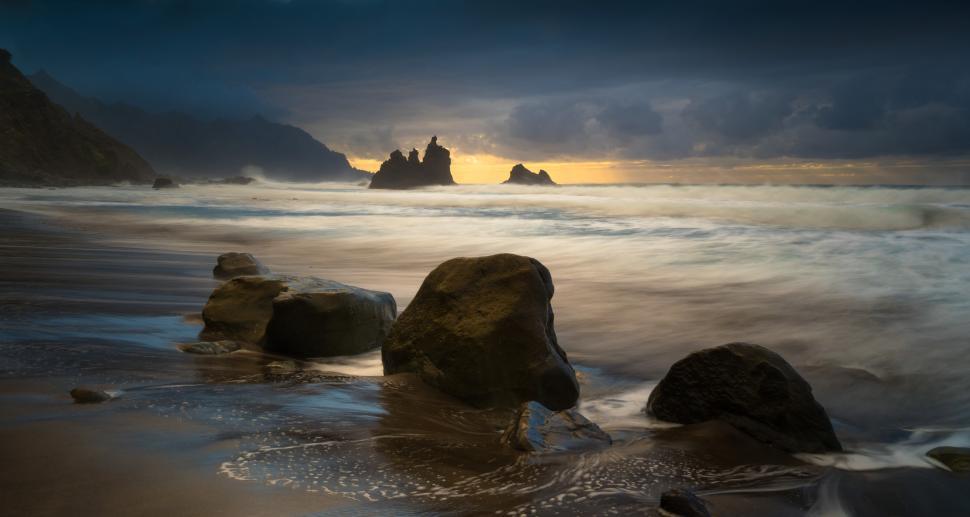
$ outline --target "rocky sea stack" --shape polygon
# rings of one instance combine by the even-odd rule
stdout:
[[[406,189],[438,185],[455,185],[450,169],[451,160],[449,150],[437,144],[437,137],[433,136],[425,151],[423,160],[419,160],[417,149],[412,149],[406,159],[400,150],[395,150],[382,165],[371,181],[369,188],[376,189]]]
[[[441,264],[426,277],[415,297],[398,319],[381,351],[385,374],[408,372],[417,374],[428,384],[475,406],[514,406],[533,400],[556,412],[575,405],[580,391],[576,376],[557,340],[553,324],[554,317],[550,301],[555,291],[549,270],[536,259],[510,254],[501,254],[485,257],[452,259]]]
[[[100,130],[77,114],[73,115],[48,99],[47,95],[36,88],[11,62],[11,54],[0,48],[0,149],[0,184],[19,185],[101,185],[121,182],[150,183],[156,175],[151,166],[133,150]]]
[[[733,343],[695,352],[674,364],[650,395],[645,410],[661,420],[685,424],[716,420],[724,421],[755,438],[789,452],[817,452],[840,451],[841,447],[825,409],[815,400],[810,385],[779,355],[761,346],[744,343]]]
[[[516,165],[511,169],[509,179],[502,183],[505,184],[534,185],[556,185],[546,170],[541,170],[537,173],[533,173],[521,163]]]

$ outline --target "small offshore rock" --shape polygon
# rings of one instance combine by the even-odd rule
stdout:
[[[934,448],[926,453],[927,456],[941,463],[954,472],[961,473],[970,473],[970,448],[943,446]]]
[[[556,185],[546,170],[541,170],[537,173],[533,173],[521,163],[516,165],[511,169],[509,179],[502,183],[507,184],[534,185]]]
[[[523,404],[518,410],[512,422],[502,436],[502,443],[518,450],[529,452],[559,452],[588,450],[609,447],[612,443],[611,437],[598,426],[573,409],[554,412],[535,400]]]
[[[724,421],[755,438],[789,452],[815,452],[840,451],[841,447],[825,409],[814,398],[811,387],[781,356],[761,346],[744,343],[732,343],[695,352],[674,364],[649,397],[645,411],[663,420],[685,424],[716,420]]]
[[[153,189],[174,188],[178,188],[180,185],[173,180],[169,178],[159,177],[154,180],[152,187]]]
[[[186,343],[180,344],[176,347],[183,352],[187,353],[203,355],[216,355],[234,352],[239,350],[243,347],[239,342],[228,340],[221,340],[219,341],[204,341],[192,343]]]
[[[251,254],[247,253],[231,252],[220,255],[217,259],[217,264],[213,270],[213,276],[217,279],[226,280],[242,276],[265,275],[270,274],[270,270],[266,267]]]
[[[105,391],[79,387],[71,390],[70,394],[75,403],[83,404],[92,403],[100,403],[108,401],[114,397]]]
[[[665,492],[661,495],[660,502],[660,509],[667,514],[682,517],[710,517],[710,514],[703,500],[691,491],[684,489],[674,489]]]

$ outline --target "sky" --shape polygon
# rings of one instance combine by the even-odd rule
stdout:
[[[375,170],[393,149],[423,148],[433,133],[450,149],[458,182],[495,182],[506,178],[513,163],[546,169],[560,182],[868,183],[970,184],[970,2],[814,2],[714,1],[638,2],[397,0],[88,1],[78,2],[0,0],[0,45],[14,53],[14,63],[28,73],[43,69],[82,93],[160,111],[176,109],[207,117],[245,118],[255,114],[299,126],[364,169]]]

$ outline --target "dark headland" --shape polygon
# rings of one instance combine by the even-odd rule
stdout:
[[[51,101],[45,93],[37,89],[11,62],[11,53],[0,48],[0,150],[0,185],[96,185],[122,182],[149,183],[155,178],[155,171],[142,157],[131,148],[105,133],[78,114],[73,115]]]

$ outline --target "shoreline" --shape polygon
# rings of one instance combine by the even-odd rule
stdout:
[[[29,505],[56,498],[28,487],[58,492],[62,502],[109,484],[132,499],[107,491],[98,502],[110,513],[112,505],[143,504],[144,514],[187,513],[304,514],[336,509],[367,511],[362,503],[313,491],[313,482],[294,489],[292,484],[233,481],[218,473],[221,467],[263,447],[299,446],[319,440],[317,427],[333,430],[339,447],[322,454],[365,477],[379,478],[375,470],[386,461],[407,474],[408,450],[420,444],[433,459],[431,471],[410,473],[420,478],[447,474],[442,490],[469,475],[490,486],[489,469],[471,475],[459,450],[477,441],[461,427],[435,427],[434,415],[462,415],[463,409],[419,388],[389,377],[363,380],[314,372],[279,379],[266,375],[261,358],[241,355],[228,360],[186,357],[169,344],[180,336],[193,337],[198,324],[184,321],[181,315],[198,311],[214,281],[208,277],[212,257],[201,253],[92,247],[84,233],[64,229],[41,217],[18,227],[9,211],[1,211],[0,220],[7,228],[21,228],[5,236],[3,286],[35,286],[34,291],[5,289],[3,332],[64,313],[81,320],[108,310],[120,317],[102,332],[141,333],[117,321],[132,321],[150,331],[138,346],[118,337],[94,340],[82,329],[62,328],[69,341],[40,340],[28,345],[0,341],[0,364],[6,365],[0,396],[4,418],[0,438],[4,444],[32,443],[32,448],[0,447],[0,461],[20,467],[32,457],[50,458],[33,469],[11,468],[0,486],[23,497],[24,513],[64,515],[64,507]],[[601,480],[583,489],[594,491],[631,482],[641,492],[614,496],[610,505],[627,510],[649,508],[665,483],[680,483],[652,473],[651,464],[677,470],[710,469],[711,475],[747,464],[777,466],[759,475],[742,470],[739,478],[725,481],[731,488],[699,490],[727,515],[769,510],[776,515],[802,515],[823,500],[816,493],[816,481],[830,487],[832,476],[852,486],[869,477],[890,485],[905,480],[928,491],[962,483],[939,469],[903,469],[856,472],[815,467],[765,449],[721,428],[696,427],[662,430],[619,429],[617,449],[585,468],[618,479]],[[402,507],[391,499],[365,505],[373,511],[451,513],[455,504],[468,504],[468,495],[451,495],[437,502],[425,495]],[[120,400],[96,407],[73,406],[66,394],[72,385],[91,382],[129,390]],[[591,506],[543,507],[545,494],[514,469],[510,478],[493,482],[516,485],[530,495],[503,504],[554,512]],[[283,455],[258,457],[250,463],[274,476],[289,463],[323,458]],[[126,485],[163,486],[167,476],[178,479],[163,501]],[[894,504],[899,502],[874,484],[855,487],[857,503],[879,494]],[[79,252],[93,271],[64,269],[65,261]],[[578,467],[568,464],[546,466],[532,474],[542,478]],[[23,311],[9,309],[19,294],[41,295]],[[306,467],[287,474],[308,482],[324,472]],[[471,498],[484,508],[501,509],[498,502],[482,494]],[[958,501],[937,501],[936,512],[963,508]],[[237,393],[269,405],[231,403]],[[244,423],[267,409],[265,426]],[[131,304],[129,294],[163,303]],[[108,286],[115,292],[101,300],[90,297]],[[111,281],[120,275],[127,280],[122,287]],[[217,415],[229,412],[237,420],[227,421]],[[52,286],[37,282],[54,274]],[[274,430],[285,430],[285,440],[274,436]],[[851,498],[825,504],[853,504]],[[361,449],[346,447],[363,439]],[[115,454],[130,458],[119,465]],[[161,390],[144,389],[153,386],[171,386]],[[463,419],[481,417],[470,411]],[[397,435],[416,438],[385,439]],[[200,508],[198,498],[209,498]]]

